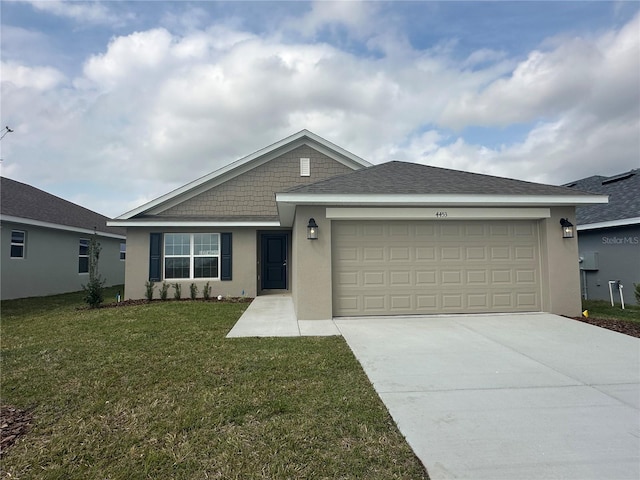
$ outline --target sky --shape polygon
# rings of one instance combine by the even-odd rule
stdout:
[[[640,2],[455,2],[300,2],[108,1],[1,1],[1,95],[0,126],[13,129],[0,141],[1,173],[113,218],[305,128],[374,164],[398,160],[559,185],[592,175],[610,176],[640,167]]]

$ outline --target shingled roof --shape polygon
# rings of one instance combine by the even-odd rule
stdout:
[[[334,194],[399,194],[440,194],[533,195],[574,196],[591,194],[566,187],[548,185],[436,167],[420,164],[396,161],[385,163],[362,169],[322,181],[288,190],[287,193]]]
[[[126,232],[124,228],[107,227],[106,223],[109,218],[98,213],[53,195],[32,186],[1,176],[0,191],[0,213],[4,216],[14,217],[87,230],[95,230],[101,232],[124,236]]]
[[[576,217],[578,225],[585,225],[640,217],[640,169],[634,169],[627,172],[609,177],[601,176],[590,176],[564,185],[572,189],[577,189],[598,194],[609,194],[609,204],[581,206],[576,209]]]

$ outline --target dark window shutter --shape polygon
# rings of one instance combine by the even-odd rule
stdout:
[[[149,281],[160,281],[161,279],[162,263],[161,265],[162,257],[162,233],[150,233],[150,246],[149,269]]]
[[[225,281],[232,280],[232,233],[221,233],[221,280]]]

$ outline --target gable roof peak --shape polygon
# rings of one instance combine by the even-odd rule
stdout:
[[[155,208],[164,205],[169,205],[179,198],[185,200],[198,194],[211,187],[229,180],[296,148],[306,145],[316,150],[353,169],[358,169],[371,166],[371,163],[306,129],[303,129],[285,138],[252,153],[170,192],[117,217],[116,220],[127,220],[150,211]]]

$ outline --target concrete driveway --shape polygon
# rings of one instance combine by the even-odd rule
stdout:
[[[640,340],[569,319],[549,314],[334,319],[336,324],[358,359],[410,445],[425,465],[432,479],[468,478],[479,479],[639,479],[640,473]]]

